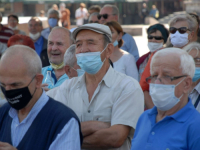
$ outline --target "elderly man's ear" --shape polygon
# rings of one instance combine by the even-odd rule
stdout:
[[[36,74],[35,78],[36,80],[36,88],[40,88],[42,84],[43,76],[42,74]]]
[[[184,87],[184,91],[183,89],[184,93],[188,93],[190,91],[192,84],[192,80],[188,75],[184,81],[185,81]]]
[[[109,43],[107,46],[106,54],[106,58],[110,58],[111,54],[113,53],[114,47],[112,43]]]
[[[65,73],[66,73],[69,78],[71,74],[70,70],[70,66],[69,65],[65,65],[64,70],[65,68]]]

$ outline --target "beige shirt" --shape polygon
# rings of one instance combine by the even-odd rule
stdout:
[[[131,140],[133,136],[133,132],[136,126],[139,117],[144,110],[144,98],[143,93],[138,82],[134,79],[116,71],[111,67],[109,69],[96,89],[90,102],[89,101],[85,83],[85,75],[78,77],[73,78],[65,81],[62,85],[47,92],[47,95],[61,102],[69,107],[75,111],[81,122],[85,121],[96,120],[104,122],[110,122],[112,127],[114,125],[120,124],[132,127],[131,131],[130,131],[129,135],[123,145],[119,148],[113,150],[129,150],[131,147]]]

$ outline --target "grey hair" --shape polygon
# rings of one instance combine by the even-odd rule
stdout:
[[[92,13],[89,17],[88,21],[90,21],[93,16],[98,16],[100,14],[97,12],[93,12],[95,13]]]
[[[50,9],[47,14],[47,17],[49,17],[49,15],[54,14],[58,16],[59,19],[59,12],[57,10],[51,9]]]
[[[171,19],[169,23],[169,25],[170,27],[174,25],[176,22],[181,21],[186,21],[188,24],[188,28],[192,31],[196,31],[196,26],[198,25],[196,20],[191,16],[187,14],[183,15],[178,15]]]
[[[173,55],[177,54],[179,56],[180,62],[180,68],[182,69],[182,73],[183,75],[187,75],[191,77],[192,78],[193,78],[195,71],[195,66],[194,59],[185,51],[181,49],[177,48],[166,48],[164,49],[159,51],[155,53],[155,54],[152,58],[150,66],[150,73],[153,74],[152,67],[153,64],[156,58],[160,56],[167,56],[168,58],[168,55]]]
[[[16,45],[9,47],[3,54],[1,60],[2,61],[7,59],[7,60],[12,57],[23,61],[26,64],[27,68],[27,75],[31,77],[39,73],[41,74],[42,67],[42,63],[40,58],[36,52],[31,48],[27,46],[21,45]]]
[[[199,53],[200,49],[200,43],[196,42],[193,42],[189,44],[182,49],[189,53],[192,49],[196,49],[197,51],[197,55]]]
[[[70,38],[69,37],[70,43],[70,45],[74,43],[74,40],[72,34],[67,28],[57,26],[55,27],[50,31],[53,32],[51,31],[59,29],[63,30],[68,33]]]
[[[119,10],[117,6],[115,5],[113,5],[107,4],[102,7],[105,8],[103,7],[108,7],[112,8],[112,12],[113,14],[118,16],[118,21],[119,19]]]
[[[64,3],[60,3],[59,6],[61,7],[62,6],[66,7],[66,4]]]
[[[110,43],[111,43],[110,39],[104,34],[103,33],[104,39],[104,47],[108,46],[106,45]]]
[[[76,49],[76,45],[74,44],[70,46],[66,51],[64,55],[64,64],[67,65],[71,66],[72,67],[75,65],[76,61],[76,55],[75,57]]]

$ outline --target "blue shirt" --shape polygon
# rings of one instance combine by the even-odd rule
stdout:
[[[134,56],[135,57],[135,61],[137,61],[139,58],[139,54],[137,46],[135,41],[131,35],[126,33],[122,36],[122,38],[124,42],[124,43],[121,48],[122,49],[128,52]]]
[[[38,55],[40,56],[41,52],[42,52],[43,44],[44,40],[42,36],[40,36],[40,38],[34,43],[35,49]]]
[[[48,102],[49,98],[45,93],[44,90],[41,96],[35,104],[25,119],[21,122],[19,122],[17,110],[13,109],[15,108],[10,108],[9,112],[9,116],[13,119],[11,125],[11,134],[12,142],[14,147],[17,147],[20,142],[24,136],[34,120],[40,111],[45,105]],[[79,132],[79,126],[77,121],[73,118],[64,126],[64,127],[61,132],[57,136],[50,146],[49,150],[65,150],[63,149],[72,150],[76,150],[74,149],[80,150],[80,144],[76,144],[79,143],[80,143]]]
[[[194,106],[192,104],[190,99],[189,98],[189,102],[180,110],[174,114],[166,117],[160,121],[156,123],[157,110],[156,106],[151,109],[144,112],[140,117],[137,124],[133,140],[132,141],[132,145],[131,150],[199,150],[200,148],[200,116],[199,112],[195,110]]]
[[[57,83],[53,77],[53,74],[52,76],[54,83],[54,87],[52,88],[57,87],[63,83],[66,79],[69,79],[69,77],[65,74],[61,76],[57,81]],[[42,68],[42,73],[44,77],[42,83],[46,83],[43,81],[45,81],[47,73],[48,68],[50,68],[52,71],[52,75],[53,73],[55,77],[55,73],[52,67],[50,66],[52,65],[45,67]]]
[[[50,28],[45,28],[47,29],[44,29],[41,33],[42,36],[47,40],[48,40],[48,37],[51,31]]]

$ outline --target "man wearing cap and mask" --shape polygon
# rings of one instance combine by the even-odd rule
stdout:
[[[132,146],[131,150],[198,150],[200,147],[200,127],[199,129],[200,121],[200,115],[198,111],[194,107],[191,100],[188,96],[192,83],[192,79],[194,75],[195,69],[194,59],[186,52],[178,48],[167,48],[160,51],[156,52],[152,59],[151,64],[151,75],[145,81],[150,84],[150,94],[153,102],[155,106],[151,109],[145,111],[139,118],[132,142]]]
[[[47,92],[49,96],[63,103],[75,111],[81,121],[81,127],[84,138],[82,149],[105,149],[126,150],[130,149],[131,143],[130,143],[138,118],[144,109],[144,100],[143,93],[138,82],[134,79],[116,71],[110,66],[109,58],[114,48],[113,44],[111,43],[112,39],[112,35],[109,27],[101,24],[85,24],[74,30],[73,35],[76,45],[76,50],[77,64],[85,71],[85,75],[66,81],[60,86]]]
[[[0,61],[0,82],[1,88],[8,102],[0,108],[0,150],[72,150],[80,150],[81,146],[82,137],[78,118],[73,111],[62,104],[58,102],[47,96],[44,91],[41,87],[43,76],[41,72],[42,65],[40,59],[34,50],[26,46],[19,45],[15,45],[8,48],[3,55]]]
[[[42,21],[37,17],[32,17],[29,21],[28,23],[29,35],[31,39],[32,39],[34,43],[35,49],[37,53],[40,57],[42,62],[42,67],[44,67],[49,66],[49,62],[47,54],[47,41],[42,35],[41,37],[41,32],[43,28],[42,25]]]
[[[71,34],[71,32],[67,29],[63,27],[54,27],[51,32],[48,38],[47,52],[50,64],[51,65],[43,68],[42,69],[42,74],[44,75],[43,82],[42,80],[43,85],[42,85],[46,91],[52,88],[56,87],[60,85],[67,79],[69,79],[67,75],[65,73],[64,63],[63,58],[64,60],[64,55],[67,49],[71,46],[73,42]]]
[[[54,27],[58,26],[59,16],[59,12],[57,10],[51,9],[48,11],[48,20],[49,28],[44,29],[41,33],[42,36],[47,40],[48,40],[48,37],[51,31]]]

